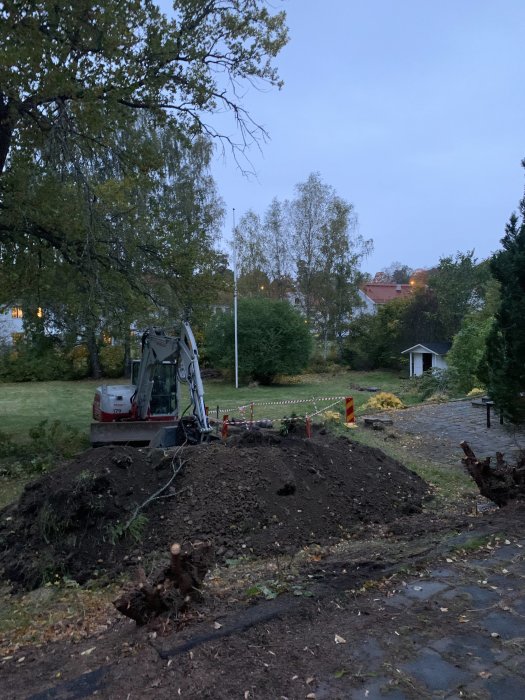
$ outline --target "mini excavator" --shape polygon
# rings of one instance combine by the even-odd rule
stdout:
[[[192,330],[187,322],[183,321],[179,337],[168,336],[162,328],[150,327],[142,335],[142,355],[140,360],[133,361],[131,385],[102,385],[96,389],[93,405],[93,422],[91,426],[91,446],[119,444],[148,445],[152,447],[168,447],[184,444],[195,444],[206,440],[212,434],[204,402],[204,392],[199,365],[197,345]],[[183,383],[188,387],[190,405],[183,411],[181,404]],[[191,407],[191,415],[185,414]]]

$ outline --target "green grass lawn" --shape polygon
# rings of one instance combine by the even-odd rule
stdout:
[[[45,382],[11,383],[0,384],[0,430],[11,436],[24,440],[27,435],[29,429],[46,419],[50,421],[59,420],[87,433],[91,419],[91,406],[95,389],[101,381],[88,381],[61,381]]]
[[[239,418],[242,414],[238,407],[246,407],[243,415],[250,416],[250,403],[253,402],[254,419],[270,418],[275,420],[294,413],[301,416],[318,412],[331,406],[336,400],[328,397],[340,397],[353,396],[356,408],[364,404],[371,394],[355,390],[357,386],[376,386],[387,391],[402,392],[403,382],[395,373],[380,372],[360,373],[340,371],[334,374],[306,374],[289,380],[283,379],[282,383],[269,386],[254,386],[235,388],[228,383],[211,381],[205,384],[206,402],[209,407],[211,416],[216,416],[216,407],[219,406],[219,418],[224,412]],[[330,410],[343,410],[343,402],[338,402]],[[285,404],[277,402],[291,402]]]
[[[342,371],[328,374],[305,374],[271,386],[243,386],[237,389],[229,382],[214,380],[205,382],[205,397],[211,416],[215,415],[218,405],[221,419],[224,412],[228,412],[231,416],[240,417],[239,407],[254,402],[254,419],[267,418],[278,419],[293,413],[300,415],[311,414],[332,404],[332,400],[323,401],[323,397],[340,396],[353,396],[357,411],[372,394],[368,392],[357,391],[356,387],[375,387],[398,394],[406,403],[414,402],[407,396],[409,380],[400,378],[399,373],[383,371],[365,372]],[[58,420],[88,434],[91,420],[91,406],[95,389],[101,382],[93,380],[69,382],[64,381],[23,383],[6,383],[0,385],[0,430],[21,440],[25,439],[29,429],[45,419],[50,421]],[[283,401],[298,401],[285,405],[260,405]],[[343,411],[343,402],[331,409]],[[109,380],[114,384],[125,383],[125,380]],[[246,411],[247,418],[250,413],[249,407]]]

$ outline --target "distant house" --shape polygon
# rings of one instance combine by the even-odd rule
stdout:
[[[410,296],[413,290],[410,284],[380,283],[368,283],[363,286],[362,290],[367,297],[376,305],[382,305],[399,298],[405,298]]]
[[[21,308],[17,306],[0,306],[0,344],[5,344],[10,345],[23,334],[23,313]]]
[[[409,354],[410,377],[420,376],[426,371],[430,369],[445,369],[448,367],[445,357],[451,347],[451,343],[447,342],[431,342],[429,343],[420,343],[405,350],[400,354]]]
[[[362,305],[357,307],[353,309],[352,316],[355,318],[367,314],[375,314],[377,309],[376,310],[376,305],[372,299],[366,295],[366,294],[363,290],[359,289],[358,292],[358,296],[360,300]]]
[[[411,295],[413,290],[410,284],[378,283],[368,283],[358,290],[358,295],[363,305],[354,309],[353,314],[354,318],[365,314],[375,314],[377,311],[377,307],[385,304],[398,298],[405,298]]]

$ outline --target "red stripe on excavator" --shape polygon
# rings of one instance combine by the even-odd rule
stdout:
[[[110,422],[129,421],[132,416],[127,416],[120,414],[115,414],[101,411],[95,419],[101,422]],[[157,415],[153,416],[148,416],[147,421],[150,422],[155,422],[160,421],[164,422],[169,421],[174,421],[178,420],[178,416],[170,415]]]

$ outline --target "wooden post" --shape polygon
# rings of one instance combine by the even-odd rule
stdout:
[[[311,425],[311,418],[308,416],[306,416],[306,436],[307,438],[311,438],[312,434]]]

